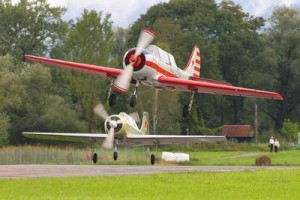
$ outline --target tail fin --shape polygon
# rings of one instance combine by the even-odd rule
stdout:
[[[145,135],[149,134],[149,113],[145,112],[143,114],[142,124],[141,125],[140,131]]]
[[[191,54],[187,65],[185,69],[183,70],[191,76],[197,78],[201,77],[200,76],[201,65],[200,50],[198,46],[196,45],[195,45]]]

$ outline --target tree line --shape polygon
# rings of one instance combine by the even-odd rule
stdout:
[[[24,54],[30,54],[104,66],[121,68],[123,55],[130,48],[135,47],[141,29],[146,26],[155,30],[158,36],[153,43],[173,54],[179,67],[184,68],[195,43],[200,46],[202,64],[201,69],[201,77],[227,81],[237,86],[280,92],[285,100],[280,101],[203,94],[197,93],[191,116],[185,120],[181,118],[181,106],[189,101],[189,93],[161,91],[141,87],[138,94],[138,103],[135,109],[128,107],[130,90],[127,95],[119,95],[117,105],[112,108],[106,107],[111,115],[122,111],[129,112],[138,111],[140,115],[145,111],[149,112],[152,120],[152,132],[158,134],[218,134],[223,124],[254,124],[254,106],[258,105],[259,133],[275,132],[292,139],[298,130],[300,94],[299,66],[300,62],[300,10],[283,7],[276,8],[270,19],[254,17],[243,11],[241,6],[231,1],[224,1],[218,4],[213,0],[172,0],[168,3],[161,3],[153,6],[127,29],[114,26],[110,14],[85,9],[79,18],[66,22],[62,17],[67,8],[53,7],[45,0],[22,0],[15,5],[8,0],[0,0],[0,146],[8,144],[21,144],[29,141],[19,134],[24,131],[91,132],[103,132],[103,121],[93,114],[92,109],[98,102],[105,103],[110,82],[106,79],[60,69],[50,68],[28,62],[24,59]],[[286,130],[293,130],[292,134]]]

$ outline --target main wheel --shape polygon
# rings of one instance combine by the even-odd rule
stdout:
[[[118,152],[115,151],[113,154],[113,159],[116,160],[118,159]]]
[[[131,107],[135,107],[135,106],[137,102],[137,95],[136,94],[132,94],[130,98],[130,105]]]
[[[155,163],[155,156],[156,155],[152,154],[150,159],[151,165],[154,165]]]
[[[98,160],[98,156],[97,153],[94,153],[92,157],[92,160],[94,164],[96,164]]]
[[[116,101],[116,95],[112,93],[113,94],[110,94],[108,98],[110,108],[111,107],[113,107],[115,105]]]
[[[182,110],[182,116],[183,118],[187,118],[189,114],[189,106],[188,105],[184,105],[184,106]]]

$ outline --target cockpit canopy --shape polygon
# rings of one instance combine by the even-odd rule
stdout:
[[[149,45],[146,49],[152,54],[160,60],[165,63],[174,67],[177,67],[174,56],[160,48],[154,45]]]

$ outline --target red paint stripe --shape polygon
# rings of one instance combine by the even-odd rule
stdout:
[[[154,69],[158,72],[166,76],[171,77],[177,77],[177,76],[166,70],[162,68],[158,65],[150,61],[146,61],[146,65],[149,67],[153,68]]]
[[[198,51],[196,55],[200,57],[200,52]]]
[[[155,36],[156,33],[151,29],[147,27],[146,27],[142,30],[148,33],[153,36]]]
[[[113,85],[112,88],[118,92],[122,94],[126,93],[126,90],[116,85]]]
[[[197,64],[201,65],[201,64],[200,60],[197,59],[195,60]]]
[[[200,72],[200,67],[194,67],[194,70],[198,72]]]

